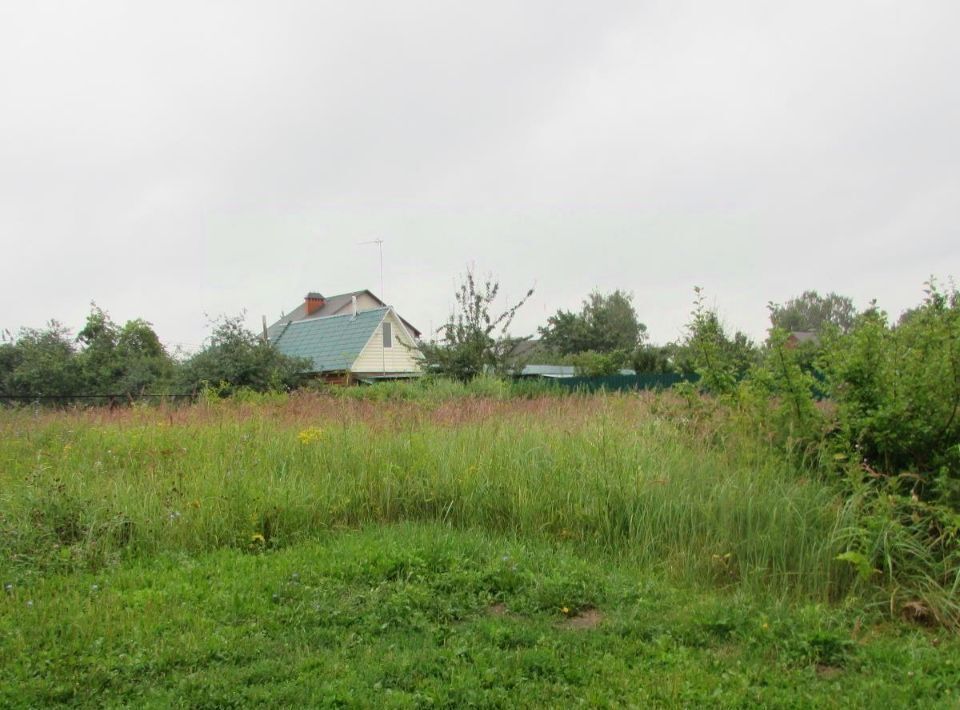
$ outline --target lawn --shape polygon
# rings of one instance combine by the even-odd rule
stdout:
[[[319,394],[161,408],[59,412],[21,410],[0,415],[0,677],[0,705],[272,706],[568,706],[574,704],[656,706],[956,706],[960,675],[960,644],[952,632],[902,621],[877,592],[840,559],[852,514],[830,486],[757,441],[690,423],[669,397],[607,395],[521,398],[463,397],[439,401],[372,401]]]
[[[0,606],[0,664],[4,669],[0,705],[33,706],[62,702],[96,705],[226,707],[256,704],[369,707],[634,705],[653,706],[751,705],[828,707],[955,706],[960,679],[960,644],[949,634],[896,624],[874,624],[852,607],[789,603],[735,591],[681,588],[634,565],[578,554],[565,543],[550,545],[431,525],[401,524],[322,534],[317,540],[259,554],[228,549],[194,555],[165,553],[148,560],[126,562],[102,571],[48,576],[8,592]]]

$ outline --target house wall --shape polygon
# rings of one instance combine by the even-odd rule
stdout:
[[[383,348],[383,321],[377,328],[371,338],[354,363],[351,369],[353,373],[360,373],[374,374],[383,373],[420,372],[421,368],[418,360],[419,351],[415,349],[415,343],[406,333],[404,328],[394,312],[390,311],[385,319],[392,324],[393,344],[390,348]]]

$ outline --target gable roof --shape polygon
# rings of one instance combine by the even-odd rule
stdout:
[[[388,305],[369,290],[365,289],[326,297],[324,305],[311,314],[307,314],[305,302],[301,301],[296,307],[268,328],[268,337],[272,340],[285,323],[307,319],[327,317],[335,315],[342,309],[350,305],[354,296],[368,295],[384,308]],[[422,332],[397,314],[400,319],[414,338],[419,338]]]
[[[390,309],[386,307],[358,312],[356,316],[349,314],[324,317],[313,317],[281,324],[270,338],[271,343],[281,352],[289,356],[307,358],[312,361],[311,372],[326,372],[347,370],[351,367]]]

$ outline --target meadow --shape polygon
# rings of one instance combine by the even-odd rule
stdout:
[[[410,396],[401,388],[206,399],[192,406],[60,411],[26,408],[0,411],[0,706],[55,704],[219,707],[255,704],[342,706],[692,705],[851,706],[956,706],[960,679],[960,646],[953,631],[903,620],[887,596],[841,557],[856,526],[854,506],[805,466],[756,437],[686,416],[683,404],[670,394],[560,394],[490,387],[484,391],[433,390],[429,397]]]

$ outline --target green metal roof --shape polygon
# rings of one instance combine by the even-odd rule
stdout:
[[[371,337],[389,309],[380,308],[357,312],[356,316],[350,314],[306,319],[285,324],[271,338],[271,342],[283,353],[289,356],[312,359],[313,365],[310,371],[317,372],[341,371],[349,369]]]

